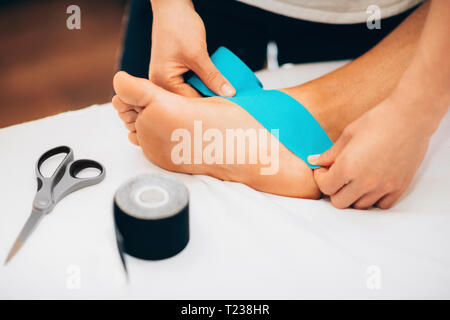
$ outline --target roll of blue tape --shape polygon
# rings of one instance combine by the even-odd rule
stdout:
[[[247,65],[229,50],[221,46],[211,57],[212,62],[236,89],[236,95],[232,97],[222,97],[239,105],[266,128],[269,132],[274,129],[279,129],[279,141],[307,164],[311,168],[318,168],[311,165],[307,162],[308,155],[323,153],[331,147],[333,143],[321,126],[303,105],[288,95],[278,90],[264,90],[260,81]],[[205,96],[217,96],[200,79],[197,75],[193,75],[187,82]]]

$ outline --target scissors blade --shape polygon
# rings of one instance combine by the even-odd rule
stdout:
[[[45,214],[44,212],[33,209],[32,212],[18,236],[9,253],[5,261],[4,265],[6,265],[19,250],[30,235],[35,229],[41,220],[41,219]]]

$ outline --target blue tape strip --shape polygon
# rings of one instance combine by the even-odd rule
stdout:
[[[288,95],[278,90],[264,90],[261,83],[253,72],[235,55],[229,50],[221,46],[211,57],[212,61],[220,71],[236,89],[236,95],[232,97],[222,97],[237,104],[243,108],[269,131],[273,129],[279,129],[279,141],[307,164],[311,168],[318,168],[306,162],[309,155],[323,153],[334,144],[320,125],[303,105]],[[187,82],[205,96],[217,96],[194,74]]]

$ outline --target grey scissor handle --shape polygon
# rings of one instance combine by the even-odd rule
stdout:
[[[46,213],[50,212],[57,203],[68,194],[85,187],[99,183],[105,178],[105,168],[99,163],[93,160],[86,159],[74,160],[73,150],[67,146],[59,146],[44,153],[39,159],[36,165],[36,175],[38,182],[38,189],[33,204],[34,208]],[[40,168],[44,161],[55,155],[65,153],[66,155],[57,168],[51,177],[44,177],[41,173]],[[95,168],[99,170],[100,174],[94,177],[82,178],[77,178],[76,175],[82,170],[88,168]]]

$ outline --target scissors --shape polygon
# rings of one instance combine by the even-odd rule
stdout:
[[[99,163],[93,160],[86,159],[74,160],[74,154],[72,149],[67,146],[58,146],[42,154],[36,164],[37,192],[33,201],[32,212],[21,231],[11,249],[6,259],[5,266],[22,246],[39,223],[46,214],[50,213],[58,202],[67,195],[82,188],[99,183],[105,178],[105,168]],[[41,172],[41,167],[44,162],[51,157],[59,154],[66,154],[64,158],[50,177],[44,177]],[[83,170],[89,168],[94,168],[100,170],[97,176],[85,178],[78,178],[77,175]]]

